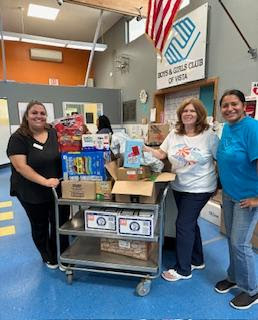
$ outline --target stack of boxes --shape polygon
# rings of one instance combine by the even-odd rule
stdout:
[[[76,115],[74,116],[66,117],[56,120],[54,124],[57,131],[59,146],[61,153],[63,174],[62,189],[62,194],[63,198],[74,199],[94,200],[96,199],[107,200],[111,199],[111,181],[106,181],[107,177],[105,167],[105,162],[110,161],[110,151],[109,134],[83,134],[83,115]]]
[[[152,212],[141,210],[113,208],[94,207],[85,210],[85,230],[90,231],[99,232],[101,236],[102,232],[117,234],[122,238],[125,236],[129,236],[149,238],[153,238],[156,224],[156,217]],[[101,250],[113,253],[134,257],[143,260],[148,260],[149,255],[153,246],[153,242],[149,242],[134,240],[122,240],[105,238],[101,238]]]
[[[72,199],[95,200],[110,200],[113,193],[117,202],[156,203],[159,190],[164,186],[164,182],[172,181],[176,176],[171,173],[165,172],[153,175],[148,167],[140,165],[140,158],[142,153],[143,141],[139,140],[128,140],[126,145],[124,157],[124,167],[117,166],[117,161],[110,161],[110,147],[108,134],[89,134],[85,135],[81,134],[80,139],[80,149],[75,151],[68,148],[62,149],[62,163],[64,180],[62,183],[62,194],[63,198]],[[137,258],[143,260],[148,260],[153,248],[158,244],[150,241],[142,241],[143,238],[150,239],[154,237],[154,232],[156,224],[156,217],[153,212],[116,208],[92,207],[84,211],[85,226],[85,230],[94,232],[115,234],[122,238],[130,236],[142,238],[140,240],[134,240],[101,238],[101,250],[105,251]],[[105,167],[115,181],[113,189],[111,190],[112,184],[107,179]],[[159,139],[163,141],[166,134],[158,135]]]

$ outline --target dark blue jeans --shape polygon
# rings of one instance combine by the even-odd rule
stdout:
[[[195,193],[179,192],[174,190],[174,195],[178,211],[178,214],[176,222],[176,264],[174,268],[178,273],[182,275],[187,276],[191,274],[191,264],[200,265],[204,263],[202,243],[201,239],[200,230],[197,222],[200,212],[205,205],[211,197],[212,193]]]

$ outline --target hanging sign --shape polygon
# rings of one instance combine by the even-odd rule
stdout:
[[[172,27],[163,51],[164,56],[160,59],[157,60],[157,89],[161,89],[180,85],[192,81],[193,81],[205,78],[206,44],[207,28],[208,4],[206,3],[180,19],[176,20]]]

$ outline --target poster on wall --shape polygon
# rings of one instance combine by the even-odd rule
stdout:
[[[101,103],[82,102],[78,103],[74,102],[63,102],[63,112],[64,116],[70,116],[74,114],[82,114],[84,118],[85,123],[88,124],[96,124],[97,118],[101,115],[103,115],[103,104]]]
[[[246,99],[246,114],[251,117],[257,119],[258,119],[258,95],[256,96],[249,96],[245,97]]]
[[[157,90],[180,85],[189,82],[205,78],[206,48],[207,27],[208,7],[208,3],[205,4],[189,13],[185,16],[175,21],[172,27],[164,48],[162,60],[158,55],[157,60]]]
[[[53,103],[45,103],[44,101],[43,105],[45,106],[47,113],[47,122],[50,123],[54,121],[55,119],[54,111],[54,107]],[[28,103],[29,102],[18,102],[18,106],[19,118],[20,124],[22,121],[22,119],[27,107]]]
[[[258,96],[258,82],[252,82],[251,85],[251,96]]]
[[[9,120],[8,107],[8,103],[6,98],[0,98],[0,135],[1,139],[0,148],[0,165],[6,164],[10,162],[6,154],[7,145],[10,137],[10,127]]]

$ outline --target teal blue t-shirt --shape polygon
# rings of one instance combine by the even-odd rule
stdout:
[[[223,189],[229,196],[235,200],[240,201],[240,200],[252,197],[258,197],[258,181],[257,164],[256,164],[258,157],[258,121],[249,117],[245,117],[240,122],[233,124],[225,124],[217,153],[218,170]]]

